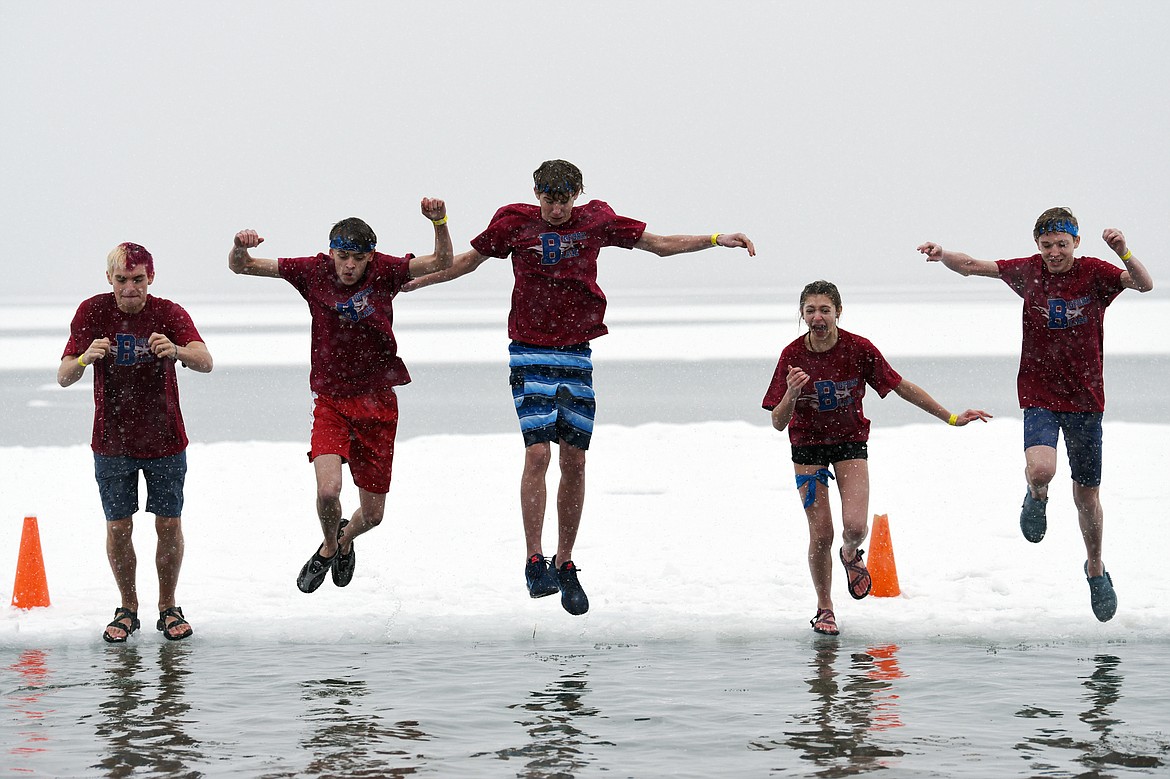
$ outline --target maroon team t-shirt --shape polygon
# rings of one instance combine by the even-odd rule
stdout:
[[[410,278],[409,265],[411,255],[401,258],[374,252],[361,280],[352,286],[345,286],[338,277],[332,258],[327,254],[301,258],[279,258],[279,274],[295,287],[308,304],[311,316],[311,359],[310,388],[315,393],[336,397],[351,397],[379,392],[410,382],[409,372],[397,353],[397,344],[392,330],[393,320],[392,299]]]
[[[787,429],[792,446],[830,445],[868,441],[870,422],[863,414],[862,404],[867,383],[883,398],[902,382],[902,378],[869,340],[838,328],[839,340],[832,348],[824,352],[812,352],[806,346],[806,337],[802,336],[784,348],[763,401],[763,408],[771,410],[780,403],[787,389],[787,370],[793,366],[801,368],[809,375],[810,381],[803,387]]]
[[[1017,386],[1021,408],[1042,408],[1059,412],[1103,412],[1105,407],[1103,375],[1103,321],[1106,308],[1124,288],[1121,281],[1122,269],[1100,259],[1089,257],[1076,258],[1072,268],[1065,273],[1053,274],[1046,269],[1040,255],[997,262],[1000,276],[1023,300],[1021,357]]]
[[[597,283],[597,256],[602,247],[613,246],[629,249],[640,239],[646,227],[645,223],[615,214],[605,202],[595,200],[583,205],[574,207],[569,222],[555,227],[541,219],[539,205],[513,204],[498,209],[486,230],[470,243],[480,255],[501,258],[511,255],[515,280],[509,322],[509,338],[541,346],[566,346],[582,343],[608,333],[604,320],[607,299]]]
[[[149,295],[142,311],[131,315],[119,310],[112,292],[95,296],[81,303],[71,323],[70,336],[61,358],[83,354],[95,339],[110,338],[112,350],[108,357],[92,362],[95,411],[91,447],[96,454],[147,459],[170,456],[184,451],[188,443],[180,407],[175,362],[172,358],[156,358],[148,347],[149,336],[158,331],[180,347],[202,339],[186,311],[179,304]]]

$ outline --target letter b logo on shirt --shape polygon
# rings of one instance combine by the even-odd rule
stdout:
[[[137,361],[137,340],[135,336],[131,334],[119,333],[116,337],[117,350],[115,364],[120,365],[134,365]]]
[[[1068,311],[1066,301],[1059,299],[1048,299],[1048,329],[1064,329],[1069,326]]]
[[[562,260],[561,237],[558,233],[543,233],[539,235],[542,251],[541,264],[546,265],[553,265],[558,263]]]
[[[838,405],[836,382],[830,380],[816,381],[814,385],[817,397],[819,411],[830,411],[836,409]]]

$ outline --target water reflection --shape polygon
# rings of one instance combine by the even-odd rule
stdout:
[[[430,758],[421,750],[422,744],[432,739],[415,720],[388,721],[381,714],[366,709],[370,690],[365,680],[345,679],[324,679],[301,682],[302,720],[311,725],[312,733],[300,744],[310,757],[302,774],[330,777],[397,777],[411,775],[426,767]]]
[[[519,714],[518,724],[525,728],[530,741],[523,746],[499,750],[494,755],[502,760],[521,759],[525,761],[523,770],[517,772],[517,777],[571,777],[584,770],[597,759],[593,747],[614,747],[613,743],[587,733],[589,718],[599,716],[600,712],[585,701],[589,693],[587,667],[575,667],[582,664],[581,656],[539,656],[542,660],[560,663],[564,668],[560,676],[546,686],[544,690],[528,692],[526,701],[508,706]]]
[[[1125,723],[1113,714],[1112,709],[1122,697],[1123,676],[1120,671],[1121,659],[1113,655],[1102,654],[1091,658],[1095,668],[1090,675],[1082,678],[1083,696],[1087,708],[1078,714],[1078,720],[1089,728],[1092,737],[1080,738],[1058,723],[1064,713],[1035,706],[1028,706],[1017,712],[1016,717],[1031,719],[1048,719],[1056,721],[1052,725],[1038,728],[1037,733],[1017,744],[1016,749],[1028,756],[1033,770],[1052,770],[1052,760],[1060,758],[1061,753],[1074,752],[1069,758],[1087,769],[1077,774],[1084,779],[1106,779],[1115,775],[1116,768],[1154,768],[1167,766],[1170,744],[1162,737],[1143,738],[1124,728]]]
[[[20,686],[11,694],[5,696],[9,702],[8,707],[14,711],[20,728],[15,735],[19,740],[9,745],[8,752],[14,762],[26,760],[46,751],[48,740],[43,720],[52,711],[46,711],[42,698],[51,681],[52,673],[47,662],[49,653],[38,649],[30,649],[22,652],[17,660],[8,669],[16,673]]]
[[[902,726],[894,681],[905,677],[897,661],[897,645],[873,647],[862,653],[850,653],[847,660],[839,660],[839,642],[835,637],[815,641],[813,658],[808,662],[813,674],[805,681],[816,705],[811,712],[793,718],[801,729],[784,732],[784,737],[777,739],[758,739],[749,743],[749,749],[760,751],[794,749],[801,753],[800,758],[816,766],[813,776],[850,776],[891,767],[905,753],[899,749],[878,744],[873,734]],[[841,672],[837,667],[839,662],[846,665]]]
[[[103,654],[106,665],[98,682],[108,690],[108,698],[98,705],[99,722],[94,730],[103,744],[105,754],[93,768],[103,770],[110,778],[134,775],[164,775],[172,777],[191,777],[204,775],[196,766],[207,761],[201,743],[186,732],[195,722],[188,717],[191,708],[184,695],[191,645],[168,643],[157,646],[157,668],[143,657],[143,650],[136,644],[121,645]]]

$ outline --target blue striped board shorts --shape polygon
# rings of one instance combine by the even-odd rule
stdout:
[[[510,382],[525,447],[538,443],[558,441],[583,450],[588,450],[593,429],[595,412],[595,398],[592,382],[591,350],[587,344],[561,347],[545,347],[514,341],[509,346]]]

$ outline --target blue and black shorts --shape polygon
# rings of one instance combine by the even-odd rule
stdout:
[[[1040,408],[1026,408],[1024,412],[1024,449],[1034,446],[1048,446],[1056,449],[1060,432],[1064,434],[1066,449],[1073,481],[1085,487],[1099,487],[1102,479],[1103,414],[1099,412],[1057,412]]]
[[[591,350],[588,343],[562,347],[544,347],[513,341],[509,347],[510,384],[526,448],[537,443],[558,441],[583,450],[588,450],[593,429],[595,413],[595,398],[592,382]]]

